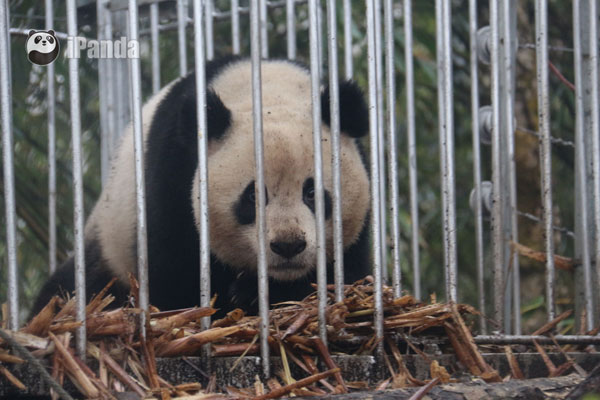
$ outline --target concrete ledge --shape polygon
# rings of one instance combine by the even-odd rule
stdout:
[[[231,373],[230,370],[238,357],[222,357],[210,359],[208,363],[197,357],[184,358],[157,359],[157,369],[160,376],[171,383],[176,384],[191,382],[200,382],[204,385],[208,382],[207,375],[216,374],[218,387],[232,386],[239,387],[249,387],[253,385],[256,376],[261,374],[260,357],[245,357]],[[344,378],[348,381],[366,381],[373,384],[390,376],[384,364],[376,361],[372,356],[333,356],[334,360],[342,370]],[[47,386],[33,369],[26,363],[19,365],[7,365],[8,369],[28,387],[27,392],[22,392],[10,384],[4,377],[0,377],[0,399],[29,398],[47,398],[49,392]],[[548,376],[548,371],[540,355],[535,353],[521,353],[515,355],[523,372],[527,378],[542,378]],[[442,365],[458,380],[472,381],[472,377],[466,373],[454,355],[428,355],[432,360],[436,360]],[[416,378],[424,380],[429,378],[429,364],[421,356],[412,354],[403,356],[407,367]],[[600,353],[568,353],[584,370],[590,371],[600,363]],[[505,354],[492,353],[483,355],[485,360],[504,376],[509,374],[509,368]],[[549,357],[557,366],[567,361],[561,353],[550,353]],[[294,365],[290,364],[293,377],[300,378],[307,375]],[[272,372],[282,369],[280,358],[272,358]],[[75,396],[79,393],[66,378],[64,387]],[[97,370],[97,365],[91,364],[92,370]],[[327,369],[321,365],[322,370]]]

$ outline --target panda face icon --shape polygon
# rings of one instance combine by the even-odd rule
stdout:
[[[27,49],[28,59],[33,63],[39,65],[47,65],[54,61],[57,57],[60,49],[59,43],[53,30],[43,31],[30,30],[27,41]]]

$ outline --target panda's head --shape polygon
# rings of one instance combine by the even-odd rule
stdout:
[[[59,51],[59,44],[57,39],[53,30],[43,31],[39,31],[31,30],[28,35],[26,48],[28,56],[31,62],[40,65],[45,65],[55,60]]]
[[[310,75],[305,68],[285,61],[263,61],[262,66],[262,98],[265,178],[267,198],[266,213],[266,244],[269,276],[278,280],[293,280],[302,278],[316,266],[317,245],[315,220],[312,115]],[[217,121],[217,136],[210,136],[208,165],[209,181],[209,210],[211,251],[222,262],[243,270],[256,270],[258,249],[255,206],[255,167],[252,106],[251,64],[246,61],[229,64],[209,83],[208,106],[210,135],[212,121]],[[365,223],[369,206],[369,187],[367,174],[355,139],[366,134],[368,130],[368,113],[362,94],[354,83],[346,82],[340,85],[341,152],[343,242],[345,249],[356,241]],[[332,260],[332,196],[331,137],[329,127],[329,89],[324,87],[321,96],[323,121],[322,126],[323,176],[324,177],[327,254],[328,260]],[[194,179],[193,194],[194,212],[198,226],[199,216],[198,187],[198,171]]]

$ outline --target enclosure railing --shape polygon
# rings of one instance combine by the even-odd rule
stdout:
[[[285,7],[287,55],[290,60],[297,58],[296,5],[307,2],[315,174],[319,334],[327,344],[326,312],[327,304],[323,163],[333,163],[333,215],[335,298],[339,302],[343,295],[343,262],[340,157],[339,148],[338,41],[336,21],[342,3],[344,78],[354,78],[351,1],[326,0],[326,34],[323,30],[322,4],[318,0],[252,1],[245,7],[232,0],[230,10],[220,10],[209,0],[177,0],[175,24],[159,24],[160,6],[166,1],[97,0],[98,39],[112,39],[115,32],[126,35],[129,40],[150,40],[152,92],[160,90],[159,32],[170,29],[177,29],[180,76],[187,75],[186,31],[193,28],[198,120],[198,132],[206,132],[206,82],[204,78],[205,61],[214,58],[213,24],[230,19],[232,53],[241,54],[240,18],[249,14],[257,193],[258,276],[261,346],[265,376],[269,375],[268,318],[269,308],[265,232],[265,208],[261,92],[261,59],[268,58],[269,9]],[[500,325],[490,336],[484,315],[480,319],[481,335],[474,337],[477,343],[522,343],[550,341],[549,337],[522,335],[519,260],[510,244],[518,242],[517,216],[526,214],[517,210],[514,104],[515,100],[516,8],[513,0],[489,1],[489,26],[478,28],[476,0],[468,0],[470,49],[473,186],[471,202],[474,213],[478,306],[483,311],[490,297],[493,302],[493,317]],[[384,336],[382,286],[386,282],[389,263],[394,296],[402,295],[401,263],[409,263],[415,277],[411,287],[415,298],[422,298],[419,244],[418,170],[416,147],[412,20],[412,0],[403,0],[401,6],[391,1],[366,0],[366,23],[368,80],[372,263],[375,292],[374,326],[377,338]],[[600,322],[600,172],[600,120],[598,82],[598,13],[596,0],[574,0],[573,21],[576,114],[575,167],[576,256],[580,261],[582,296],[577,300],[584,314],[587,332]],[[140,287],[140,307],[147,310],[149,300],[142,126],[141,59],[99,60],[100,118],[102,145],[102,178],[106,178],[112,151],[122,129],[131,119],[134,133],[138,272]],[[439,143],[446,299],[456,303],[459,271],[457,233],[452,44],[452,1],[435,0],[438,98]],[[547,319],[555,318],[555,286],[553,201],[552,194],[552,147],[557,141],[550,133],[547,0],[535,0],[535,22],[539,127],[533,134],[539,137],[545,247]],[[11,98],[10,34],[23,35],[24,31],[10,28],[8,2],[0,2],[0,92],[6,228],[9,328],[19,328],[18,276]],[[77,351],[85,356],[85,282],[83,187],[78,58],[69,58],[69,78],[74,200],[74,255],[78,319],[84,322],[77,332]],[[401,259],[400,246],[396,89],[394,26],[398,9],[402,15],[404,38],[407,144],[411,229],[411,259]],[[201,307],[210,305],[210,248],[207,187],[207,135],[199,135],[198,148],[200,179],[200,245]],[[54,69],[48,66],[49,249],[50,272],[56,268],[56,180]],[[332,160],[322,159],[320,84],[327,79],[330,85]],[[491,215],[493,278],[493,297],[484,295],[484,214]],[[490,63],[491,107],[479,107],[478,63]],[[491,144],[492,183],[482,181],[480,144]],[[67,36],[78,36],[76,0],[66,1]],[[561,343],[599,344],[600,335],[557,335],[553,339]],[[149,7],[150,30],[138,30],[138,8]],[[46,1],[46,27],[52,27],[54,15],[51,0]],[[388,232],[391,240],[391,260],[388,264]],[[211,320],[205,317],[201,326],[208,328]],[[326,63],[328,76],[322,74]]]

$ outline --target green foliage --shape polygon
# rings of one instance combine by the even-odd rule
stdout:
[[[582,397],[582,400],[600,400],[600,394],[598,393],[588,393]]]

